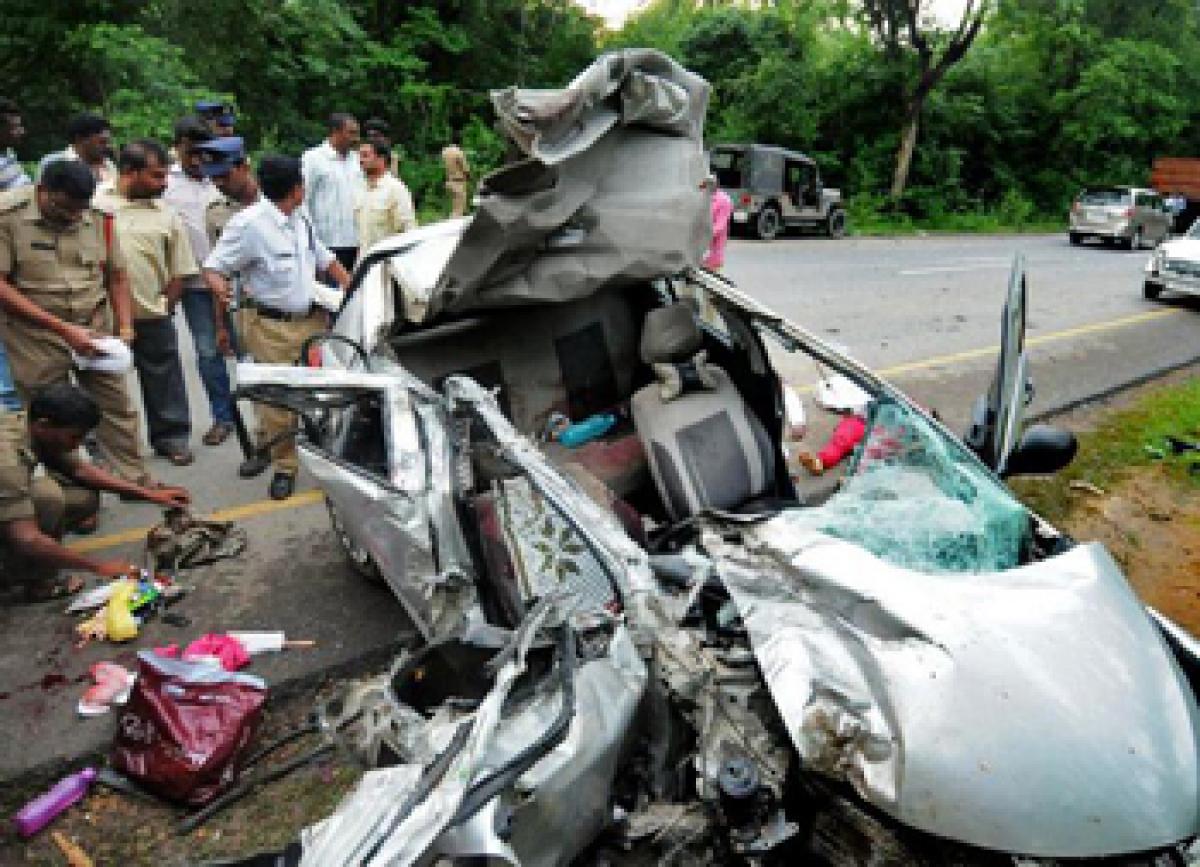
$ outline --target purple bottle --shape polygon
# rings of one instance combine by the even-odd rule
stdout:
[[[15,829],[25,838],[31,837],[47,825],[58,815],[84,797],[98,774],[94,768],[86,767],[82,771],[64,778],[48,791],[26,804],[13,819]]]

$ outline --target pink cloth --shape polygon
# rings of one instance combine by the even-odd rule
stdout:
[[[851,452],[854,448],[863,438],[866,432],[865,419],[852,414],[845,416],[841,419],[827,442],[817,455],[826,469],[836,465]]]
[[[209,633],[189,644],[183,652],[183,660],[188,661],[196,657],[205,656],[212,656],[219,659],[223,668],[227,671],[236,671],[250,662],[250,657],[244,646],[236,639],[224,634]]]
[[[724,263],[725,248],[729,233],[730,222],[733,211],[733,204],[731,198],[722,189],[718,188],[714,192],[711,198],[712,239],[708,250],[702,262],[703,266],[712,270],[722,267]]]

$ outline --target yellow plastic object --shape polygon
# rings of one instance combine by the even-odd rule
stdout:
[[[138,627],[130,611],[130,603],[137,590],[137,583],[129,581],[120,581],[114,589],[106,607],[106,615],[105,619],[107,636],[109,640],[118,642],[125,641],[135,638],[138,633]]]

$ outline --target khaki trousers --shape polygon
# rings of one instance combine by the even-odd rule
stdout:
[[[467,186],[465,181],[447,181],[446,188],[450,195],[451,201],[451,217],[461,217],[466,213],[467,193]]]
[[[34,389],[52,384],[70,381],[73,373],[75,382],[95,400],[101,410],[101,420],[96,433],[104,455],[117,475],[129,481],[136,481],[146,473],[139,447],[141,434],[138,413],[130,398],[125,375],[75,370],[69,348],[61,336],[14,316],[2,316],[0,320],[0,334],[5,344],[15,385],[26,406]],[[106,334],[112,333],[110,313],[105,305],[91,320],[79,323]]]
[[[34,504],[36,520],[40,530],[52,538],[61,539],[67,529],[98,512],[100,501],[98,492],[42,475],[32,480],[30,494]],[[46,582],[55,579],[57,570],[42,563],[24,557],[14,552],[6,544],[0,547],[0,583],[9,584],[14,583],[33,584]]]
[[[240,311],[242,336],[244,347],[256,362],[279,364],[295,364],[304,340],[326,330],[326,314],[316,309],[306,318],[289,321],[283,321],[265,317],[252,308],[244,308]],[[260,446],[282,433],[294,431],[297,425],[296,414],[275,408],[258,405],[255,409],[258,425],[256,440]],[[294,475],[299,467],[294,438],[286,438],[271,448],[271,459],[276,472]]]

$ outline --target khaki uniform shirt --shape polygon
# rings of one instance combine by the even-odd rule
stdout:
[[[12,284],[40,307],[63,320],[79,324],[88,324],[97,310],[108,302],[104,285],[103,267],[109,257],[104,235],[104,215],[96,209],[85,211],[81,221],[68,229],[53,227],[44,220],[38,207],[35,187],[24,187],[17,190],[0,194],[0,274],[7,275]],[[126,264],[119,240],[120,229],[114,226],[110,265],[116,269],[124,269]]]
[[[167,300],[164,291],[169,281],[199,275],[199,270],[193,256],[186,228],[181,217],[158,199],[129,199],[117,192],[94,200],[98,206],[111,211],[114,217],[130,283],[134,304],[135,319],[163,318],[167,315]]]
[[[412,197],[407,187],[400,179],[386,173],[374,180],[367,179],[365,188],[360,192],[355,211],[360,247],[364,251],[380,240],[416,228],[417,222]]]
[[[0,523],[35,518],[36,514],[31,491],[34,473],[41,460],[33,450],[28,437],[27,414],[23,412],[0,414]],[[62,457],[53,467],[69,474],[80,465],[82,458],[77,452]]]
[[[457,145],[451,144],[443,148],[441,155],[445,166],[447,184],[465,184],[469,177],[469,169],[464,152]]]
[[[209,243],[209,248],[215,247],[220,236],[230,219],[237,213],[247,207],[236,200],[226,196],[222,195],[209,203],[205,213],[205,226]]]

